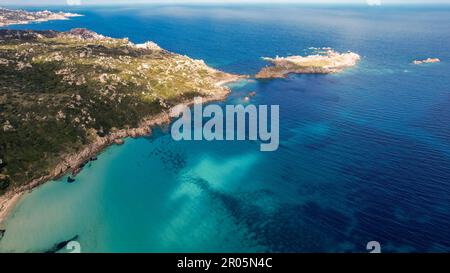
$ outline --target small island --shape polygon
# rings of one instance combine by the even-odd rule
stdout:
[[[28,24],[34,22],[43,22],[53,20],[66,20],[72,17],[83,16],[81,15],[72,13],[56,12],[57,13],[46,10],[42,11],[31,12],[22,10],[13,10],[0,7],[0,27],[11,25],[20,24]]]
[[[273,66],[264,67],[255,77],[260,79],[269,78],[284,78],[289,74],[293,73],[298,74],[327,74],[340,72],[349,67],[355,66],[360,59],[359,55],[353,52],[339,53],[328,48],[327,50],[311,55],[305,57],[301,56],[280,57],[272,58],[263,57],[265,61],[271,62]]]
[[[428,58],[424,60],[415,60],[414,59],[413,64],[417,65],[427,63],[439,63],[440,61],[440,59],[436,58]]]

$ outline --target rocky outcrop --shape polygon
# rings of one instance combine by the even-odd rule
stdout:
[[[274,65],[263,68],[255,77],[260,79],[269,78],[283,78],[292,73],[299,74],[324,74],[337,73],[342,71],[345,69],[356,65],[361,58],[358,54],[351,52],[341,54],[330,49],[321,54],[310,55],[305,57],[301,56],[280,57],[272,58],[262,58],[265,60],[272,63]]]
[[[427,63],[436,63],[440,62],[440,59],[436,58],[428,58],[424,60],[415,60],[414,59],[413,64],[417,65]]]
[[[67,32],[67,34],[80,39],[87,40],[98,40],[105,39],[106,37],[95,32],[84,28],[74,28],[76,29],[71,29],[71,30]]]

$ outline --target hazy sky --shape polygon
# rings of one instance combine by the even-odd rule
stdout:
[[[0,0],[0,5],[19,5],[17,6],[26,5],[65,5],[68,3],[74,3],[81,2],[82,5],[97,4],[120,4],[143,3],[189,3],[193,2],[210,3],[222,3],[226,2],[239,3],[253,3],[257,2],[274,3],[280,2],[309,3],[359,3],[364,4],[368,2],[377,2],[381,1],[382,4],[416,4],[421,3],[425,4],[434,3],[445,3],[450,4],[450,0],[284,0],[280,1],[268,0]]]

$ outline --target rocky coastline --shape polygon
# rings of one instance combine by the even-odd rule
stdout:
[[[11,25],[27,24],[37,22],[44,22],[54,20],[66,20],[72,17],[78,17],[83,15],[73,13],[57,12],[52,12],[47,10],[41,11],[32,12],[21,10],[13,10],[0,7],[0,27]]]
[[[24,193],[29,192],[43,184],[49,181],[57,179],[79,168],[83,163],[92,158],[96,158],[98,154],[108,147],[122,141],[128,137],[136,138],[146,136],[150,136],[153,127],[168,125],[174,117],[170,115],[170,110],[153,116],[143,119],[138,127],[118,130],[103,137],[98,136],[95,141],[87,145],[82,149],[76,153],[62,157],[61,162],[58,164],[46,175],[33,180],[25,185],[12,189],[0,197],[0,230],[4,222],[11,211],[23,195]],[[207,103],[225,100],[230,92],[230,88],[225,88],[223,92],[212,93],[210,96],[202,97],[203,103]],[[248,77],[247,76],[231,75],[230,73],[228,77],[217,82],[217,86],[223,86],[229,83],[235,82]],[[191,106],[195,100],[190,100],[182,103],[187,106]]]

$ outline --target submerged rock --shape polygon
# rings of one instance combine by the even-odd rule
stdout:
[[[61,250],[67,246],[67,244],[71,242],[72,241],[77,240],[79,236],[77,235],[72,238],[68,240],[60,242],[54,245],[53,247],[46,251],[46,253],[55,253]]]

